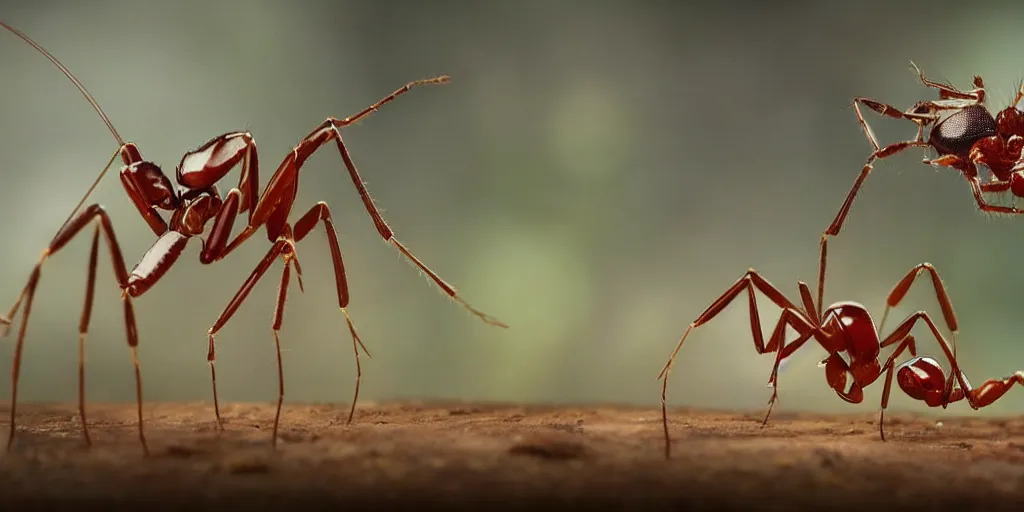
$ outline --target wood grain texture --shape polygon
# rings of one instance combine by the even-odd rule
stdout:
[[[353,424],[346,427],[347,407],[324,405],[287,405],[282,420],[282,441],[275,453],[269,446],[272,405],[236,404],[225,406],[226,432],[217,434],[210,404],[147,403],[148,435],[153,455],[144,459],[134,433],[134,405],[96,405],[89,408],[93,448],[85,449],[74,405],[27,405],[19,408],[19,431],[14,451],[0,457],[0,509],[21,511],[61,505],[79,510],[85,501],[117,510],[224,510],[241,505],[247,510],[281,510],[316,505],[315,509],[389,508],[462,510],[547,504],[570,510],[993,510],[1020,510],[1024,503],[1024,420],[942,416],[922,417],[894,414],[887,417],[887,443],[878,440],[876,418],[871,414],[832,416],[778,412],[767,427],[760,427],[761,411],[742,413],[677,410],[672,412],[673,460],[663,459],[660,410],[618,407],[554,407],[453,403],[361,404]]]

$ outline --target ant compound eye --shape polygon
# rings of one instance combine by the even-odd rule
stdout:
[[[961,109],[938,123],[931,132],[929,143],[941,153],[966,156],[974,143],[981,139],[995,135],[997,131],[997,123],[990,113],[983,107],[978,104]]]

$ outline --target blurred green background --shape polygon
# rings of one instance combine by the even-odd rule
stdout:
[[[227,130],[251,129],[262,153],[262,186],[291,147],[325,118],[353,114],[409,80],[448,73],[453,84],[414,91],[344,133],[355,160],[396,235],[475,306],[512,325],[508,331],[487,327],[452,304],[378,237],[333,147],[317,153],[304,168],[293,219],[321,199],[332,206],[349,272],[354,322],[374,357],[364,364],[363,400],[422,398],[513,401],[658,404],[658,371],[687,324],[751,266],[796,299],[796,280],[814,282],[820,233],[830,223],[869,151],[849,103],[860,94],[904,108],[935,93],[922,87],[908,67],[912,59],[930,76],[967,88],[974,73],[986,77],[992,109],[1004,107],[1024,75],[1021,4],[908,2],[458,1],[33,1],[1,3],[0,15],[50,49],[90,88],[122,134],[172,175],[182,153]],[[954,171],[924,167],[919,150],[880,163],[858,199],[843,234],[832,242],[826,301],[856,300],[881,315],[886,293],[911,266],[929,260],[942,272],[960,317],[962,367],[974,383],[1024,368],[1020,257],[1024,249],[1024,219],[993,219],[978,212],[965,183]],[[43,57],[7,32],[0,34],[0,186],[0,293],[13,300],[42,250],[116,146],[82,96]],[[208,400],[207,330],[269,246],[262,231],[232,256],[213,266],[200,265],[194,243],[165,279],[136,302],[147,400]],[[288,401],[349,401],[354,373],[350,342],[336,299],[326,239],[319,228],[299,249],[307,287],[304,295],[293,285],[282,332]],[[674,369],[670,399],[676,405],[761,409],[772,358],[755,355],[743,299],[689,339]],[[89,245],[85,236],[47,262],[27,338],[22,378],[24,400],[73,400],[76,392],[76,339]],[[271,326],[279,264],[218,337],[218,379],[222,400],[269,401],[277,397]],[[89,399],[128,402],[134,395],[117,289],[104,251],[88,351]],[[825,385],[817,346],[793,358],[781,377],[780,410],[873,411],[882,386],[876,383],[859,409],[845,404]],[[93,196],[111,212],[130,267],[155,240],[112,174]],[[914,136],[911,124],[875,116],[869,119],[883,143]],[[918,308],[939,312],[928,284],[913,290],[889,327]],[[1024,413],[1024,389],[1017,389],[983,413]],[[925,330],[920,330],[922,352],[939,353]],[[761,301],[766,332],[778,311]],[[892,409],[920,408],[896,393]],[[2,362],[13,355],[12,335],[2,343]]]

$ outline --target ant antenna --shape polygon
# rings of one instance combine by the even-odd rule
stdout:
[[[125,147],[126,143],[116,130],[109,118],[94,98],[72,72],[68,69],[44,48],[18,29],[0,20],[0,26],[8,30],[41,53],[52,63],[61,70],[64,74],[80,91],[101,118],[117,142],[121,148]],[[97,186],[109,168],[109,163],[97,177],[62,225],[61,230],[67,224]]]
[[[37,50],[41,53],[64,73],[68,79],[72,81],[99,115],[110,131],[120,146],[126,146],[125,142],[116,130],[107,116],[98,103],[73,73],[69,70],[44,48],[18,29],[0,20],[0,25],[10,31]]]

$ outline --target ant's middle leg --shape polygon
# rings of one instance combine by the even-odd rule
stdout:
[[[356,368],[356,379],[353,397],[347,422],[351,424],[358,399],[361,381],[361,375],[360,348],[365,353],[367,357],[371,357],[369,352],[358,335],[347,309],[350,297],[341,249],[329,207],[325,202],[319,202],[303,215],[295,225],[294,233],[296,244],[304,239],[316,226],[318,222],[322,222],[328,239],[336,280],[339,307],[344,315],[351,336]]]
[[[290,231],[287,236],[283,236],[276,241],[233,297],[208,332],[209,340],[207,360],[210,367],[215,412],[218,428],[223,430],[223,423],[219,408],[219,399],[217,390],[215,364],[215,336],[231,318],[266,272],[278,258],[283,259],[285,266],[282,275],[274,319],[272,326],[275,342],[278,373],[279,394],[272,441],[272,445],[276,446],[277,432],[284,392],[283,365],[278,334],[282,322],[287,288],[289,281],[291,264],[295,264],[301,288],[301,271],[294,248],[294,243],[290,238]]]

